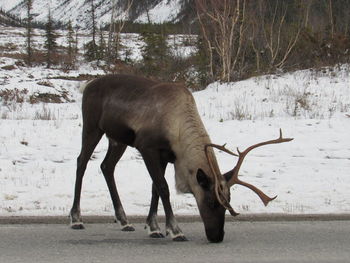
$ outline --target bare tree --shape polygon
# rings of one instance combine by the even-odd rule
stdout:
[[[111,3],[112,7],[111,8],[111,17],[109,31],[107,47],[107,63],[109,67],[110,67],[113,60],[117,58],[118,58],[118,52],[120,49],[120,36],[129,15],[129,12],[132,6],[133,2],[133,0],[129,0],[119,15],[117,21],[116,18],[116,0],[112,0]]]
[[[219,1],[213,0],[195,0],[197,13],[197,17],[199,22],[202,34],[207,44],[210,64],[210,74],[214,75],[214,52],[217,54],[220,66],[220,80],[227,81],[231,81],[235,74],[239,74],[240,70],[239,68],[243,53],[243,44],[245,40],[245,35],[247,27],[246,12],[247,0],[223,0]]]
[[[114,23],[115,19],[116,5],[116,0],[112,0],[111,3],[111,17],[109,30],[107,48],[107,62],[109,66],[112,58],[113,56],[114,58],[114,54],[112,54],[112,45],[114,41],[115,24]]]
[[[333,10],[332,0],[328,0],[328,5],[329,15],[329,19],[331,27],[331,38],[333,39],[334,37],[335,27],[334,23]]]
[[[258,18],[262,27],[261,29],[263,34],[263,44],[266,48],[267,52],[266,58],[268,61],[270,68],[281,68],[284,66],[292,51],[296,45],[306,21],[308,17],[309,8],[303,5],[308,2],[303,2],[298,0],[294,1],[270,1],[260,0],[258,3],[258,7],[259,13]],[[287,16],[292,13],[294,14],[293,22],[287,22]],[[289,8],[297,8],[296,12],[290,12]]]
[[[261,49],[258,43],[257,44],[259,37],[259,22],[257,18],[256,20],[256,15],[255,17],[253,12],[253,16],[250,17],[251,33],[249,40],[251,44],[252,49],[255,55],[255,62],[256,72],[260,73],[261,71]]]

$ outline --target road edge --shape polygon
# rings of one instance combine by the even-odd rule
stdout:
[[[234,217],[230,216],[226,216],[226,222],[237,222],[248,221],[252,222],[273,221],[342,221],[346,220],[350,221],[350,214],[245,214]],[[69,220],[68,216],[0,216],[0,224],[69,224]],[[114,223],[114,216],[106,216],[88,215],[83,217],[83,221],[88,224],[101,223]],[[200,217],[196,215],[177,215],[176,217],[179,222],[195,222],[202,221]],[[146,216],[129,216],[128,218],[131,223],[144,223],[146,220]],[[159,216],[159,221],[164,223],[165,219],[164,216]]]

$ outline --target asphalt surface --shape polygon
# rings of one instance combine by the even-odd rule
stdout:
[[[181,222],[181,226],[189,241],[185,242],[174,242],[168,237],[160,239],[152,239],[148,237],[141,223],[134,224],[136,232],[120,232],[118,225],[110,223],[96,224],[86,224],[86,230],[72,230],[65,224],[0,224],[0,262],[8,263],[19,262],[34,263],[47,262],[85,262],[224,262],[318,262],[350,262],[350,221],[346,220],[316,221],[312,220],[282,221],[228,221],[225,226],[225,237],[224,242],[217,244],[208,243],[204,234],[202,222]]]
[[[266,213],[268,214],[261,213],[257,214],[252,213],[248,214],[240,214],[239,216],[233,217],[229,215],[226,215],[226,221],[232,222],[249,221],[249,222],[256,221],[341,221],[345,220],[350,221],[350,214],[292,214]],[[68,216],[0,216],[0,225],[3,224],[67,224],[69,220]],[[114,216],[89,216],[83,215],[83,221],[86,223],[110,223],[114,221]],[[201,218],[197,215],[191,216],[183,216],[177,215],[176,217],[179,222],[201,222]],[[147,220],[145,216],[128,216],[129,221],[133,223],[143,223]],[[161,222],[165,222],[164,216],[159,215],[157,219]]]

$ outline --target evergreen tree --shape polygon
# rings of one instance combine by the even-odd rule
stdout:
[[[96,33],[97,29],[96,22],[96,18],[95,9],[94,0],[90,0],[91,4],[91,11],[92,27],[92,40],[94,45],[96,46]]]
[[[99,33],[99,37],[98,54],[97,58],[100,62],[100,60],[104,60],[105,59],[106,51],[106,44],[105,39],[104,37],[102,28],[101,27]]]
[[[67,35],[68,51],[68,55],[72,57],[75,52],[75,41],[74,36],[75,34],[73,29],[71,20],[69,20],[67,28]]]
[[[198,74],[198,83],[203,86],[207,86],[210,82],[215,81],[211,78],[210,74],[210,70],[208,65],[210,64],[209,60],[209,56],[207,53],[207,48],[202,37],[198,36],[196,43],[197,51],[194,57],[194,65]]]
[[[67,49],[68,61],[69,66],[73,67],[75,63],[76,57],[76,42],[74,37],[75,35],[75,33],[73,29],[71,20],[70,19],[67,28],[67,41],[68,45]]]
[[[32,8],[33,0],[26,0],[27,12],[26,34],[26,41],[27,59],[27,63],[30,67],[32,63],[32,29],[32,20],[33,18],[31,12]]]
[[[168,44],[167,43],[167,37],[164,33],[144,32],[142,34],[142,38],[145,43],[145,45],[142,50],[143,64],[143,70],[146,75],[155,76],[159,76],[162,71],[164,72],[167,69],[169,57],[170,57]]]
[[[76,26],[75,33],[75,50],[74,50],[77,57],[79,50],[79,46],[78,48],[79,41],[78,34],[79,28],[80,27]]]
[[[98,59],[98,47],[96,43],[96,20],[95,9],[94,0],[90,0],[91,6],[91,11],[90,9],[92,21],[92,40],[85,45],[85,57],[87,61],[93,61],[97,59]]]
[[[97,60],[98,56],[98,47],[94,41],[91,41],[84,45],[85,51],[85,59],[90,62],[93,61]]]
[[[51,15],[51,11],[49,10],[48,16],[48,20],[45,26],[46,33],[45,34],[46,38],[44,47],[45,47],[47,52],[46,55],[47,64],[47,68],[50,68],[53,62],[53,56],[54,54],[57,50],[57,41],[56,43],[57,36],[55,32],[54,33],[53,23]]]

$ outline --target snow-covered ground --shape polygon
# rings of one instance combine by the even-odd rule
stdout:
[[[229,84],[213,83],[204,90],[194,94],[201,116],[213,142],[219,144],[227,143],[227,149],[242,149],[257,142],[277,138],[279,127],[283,130],[284,136],[295,138],[292,142],[262,147],[254,150],[248,155],[241,169],[242,179],[257,186],[270,196],[279,196],[265,208],[254,192],[240,186],[233,186],[231,204],[238,213],[286,213],[290,214],[319,213],[350,213],[350,116],[350,68],[346,64],[338,67],[317,71],[308,70],[278,75],[263,76]],[[88,66],[82,66],[77,70],[64,73],[58,70],[49,70],[42,67],[27,68],[20,65],[16,59],[0,56],[0,92],[17,90],[16,94],[24,101],[29,101],[30,96],[46,93],[61,95],[66,94],[64,103],[14,103],[5,100],[4,95],[0,99],[0,216],[37,215],[67,215],[71,207],[75,177],[76,159],[80,151],[81,137],[81,95],[78,88],[81,82],[71,79],[81,74],[105,74]],[[119,192],[127,215],[147,215],[151,195],[151,181],[141,158],[135,150],[129,148],[118,164],[115,173]],[[107,143],[104,137],[90,160],[84,179],[81,206],[83,215],[113,215],[113,208],[105,182],[99,167],[106,153]],[[199,214],[192,195],[177,194],[174,187],[174,168],[169,164],[166,173],[171,192],[171,200],[175,214]],[[220,167],[223,172],[233,168],[237,158],[217,151]],[[6,41],[1,37],[0,44]]]

